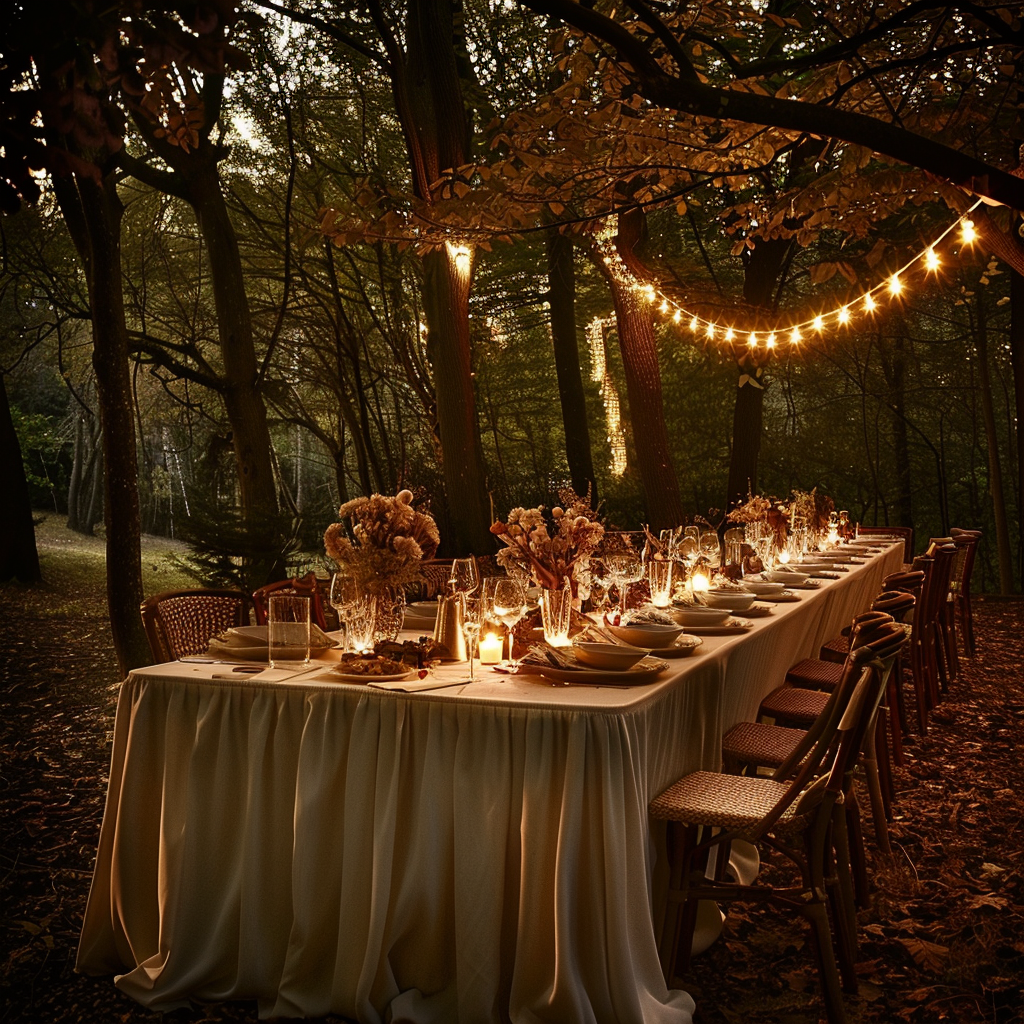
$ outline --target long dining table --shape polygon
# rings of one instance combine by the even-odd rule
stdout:
[[[687,771],[720,768],[722,734],[734,723],[755,716],[760,699],[781,682],[789,664],[808,656],[870,604],[886,574],[901,567],[900,541],[873,552],[736,635],[707,636],[695,655],[674,661],[653,683],[631,687],[555,685],[539,674],[500,675],[485,669],[469,684],[410,694],[337,681],[327,663],[296,674],[273,668],[247,677],[222,664],[176,662],[134,670],[122,684],[116,714],[107,799],[76,966],[83,973],[115,975],[115,985],[149,1008],[166,1011],[197,1001],[257,1000],[260,1016],[312,1017],[335,1013],[359,1022],[685,1024],[695,1008],[689,993],[665,986],[655,936],[665,887],[664,834],[647,816],[648,801]],[[466,677],[466,665],[446,665],[435,672],[439,684]]]

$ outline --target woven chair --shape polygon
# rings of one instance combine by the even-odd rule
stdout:
[[[147,598],[140,606],[141,615],[155,663],[169,662],[183,657],[199,655],[206,652],[210,638],[230,627],[249,624],[251,601],[247,595],[239,591],[224,589],[193,589],[164,592]]]
[[[774,718],[774,723],[744,723],[729,731],[723,739],[723,762],[734,769],[783,768],[794,756],[803,756],[799,749],[808,741],[801,738],[804,728],[811,739],[833,711],[835,703],[843,699],[840,687],[847,666],[808,658],[793,667],[787,675],[787,684],[774,690],[761,704],[758,716]],[[868,738],[863,761],[877,845],[884,854],[891,854],[887,823],[891,813],[893,791],[884,718],[878,715],[873,733]],[[873,649],[893,646],[895,635],[905,642],[905,632],[884,612],[872,611],[856,617],[851,632],[851,653],[862,647]],[[867,898],[867,881],[861,869],[862,858],[858,849],[857,866],[858,896],[863,903]],[[892,671],[886,671],[886,687],[890,685]]]
[[[302,577],[283,580],[268,584],[254,591],[252,598],[257,625],[265,625],[268,620],[269,597],[273,594],[307,596],[311,597],[311,621],[325,632],[329,629],[325,613],[323,598],[315,573],[311,572]]]
[[[805,917],[811,926],[826,1012],[831,1024],[845,1021],[840,982],[848,991],[856,991],[856,922],[851,881],[848,872],[848,845],[843,804],[852,787],[853,772],[876,711],[884,683],[886,649],[876,653],[866,646],[851,653],[848,666],[850,698],[842,715],[835,713],[789,781],[699,771],[683,777],[650,802],[651,817],[670,822],[670,889],[660,945],[662,966],[669,988],[688,967],[699,900],[759,902]],[[798,868],[799,878],[791,885],[733,882],[726,873],[731,843],[739,840],[764,843],[787,857]],[[819,769],[837,740],[830,770],[819,777]],[[838,966],[832,939],[834,926],[839,952]],[[713,851],[714,868],[707,868]]]
[[[883,535],[889,535],[903,538],[904,544],[904,556],[903,560],[905,565],[912,563],[914,556],[914,530],[910,527],[868,527],[860,526],[857,533],[862,536]]]

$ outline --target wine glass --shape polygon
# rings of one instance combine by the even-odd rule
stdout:
[[[473,681],[475,677],[474,668],[474,661],[480,633],[484,617],[484,603],[482,599],[470,596],[464,593],[462,599],[463,610],[462,621],[462,629],[469,655],[470,667],[470,680]]]
[[[344,632],[343,651],[348,651],[349,635],[348,621],[352,611],[360,596],[358,587],[354,578],[337,571],[332,575],[329,596],[329,602],[337,613],[339,624]]]
[[[508,632],[509,654],[509,661],[513,663],[513,637],[512,630],[525,613],[527,597],[526,589],[519,581],[509,578],[505,579],[498,577],[494,586],[493,599],[493,612],[506,628]]]
[[[644,570],[643,564],[635,551],[615,552],[604,556],[605,569],[616,585],[619,592],[619,610],[620,620],[624,619],[626,608],[626,599],[629,584],[636,582],[643,578]]]
[[[466,558],[458,558],[453,561],[449,584],[452,590],[457,593],[470,594],[476,591],[479,584],[479,577],[477,565],[475,558],[470,557]]]

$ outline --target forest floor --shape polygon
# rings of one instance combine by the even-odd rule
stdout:
[[[1024,1024],[1024,761],[1020,748],[1024,702],[1024,601],[975,599],[978,650],[931,719],[927,736],[910,736],[905,765],[896,771],[897,798],[891,830],[897,858],[890,863],[870,851],[874,900],[861,914],[860,995],[846,998],[851,1024],[923,1024],[937,1021]],[[0,1021],[21,1024],[131,1024],[158,1020],[247,1022],[258,1020],[252,1003],[217,1004],[164,1015],[147,1010],[120,993],[109,979],[74,974],[76,950],[103,809],[118,679],[104,608],[103,541],[69,534],[50,516],[37,531],[46,584],[36,587],[0,584],[0,925]],[[816,1024],[820,1008],[812,952],[804,927],[732,909],[722,939],[695,961],[688,987],[697,1001],[697,1024]],[[171,542],[149,538],[143,547],[147,593],[186,583],[175,560],[184,550]]]

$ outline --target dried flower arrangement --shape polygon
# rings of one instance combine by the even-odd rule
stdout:
[[[339,570],[352,576],[366,593],[378,594],[386,588],[402,588],[422,579],[421,562],[435,556],[439,542],[437,524],[429,513],[418,511],[412,505],[413,493],[403,489],[394,497],[376,494],[347,501],[338,511],[342,521],[330,525],[325,532],[324,541],[327,554],[337,562]]]
[[[808,492],[794,490],[792,504],[795,515],[804,519],[807,527],[816,537],[823,538],[828,533],[831,517],[835,507],[833,499],[827,496],[819,494],[815,488]]]
[[[567,579],[571,582],[587,569],[591,557],[604,535],[604,528],[590,504],[590,495],[580,496],[570,489],[562,489],[558,495],[564,506],[555,506],[546,516],[544,506],[529,509],[515,508],[511,510],[506,521],[495,521],[490,531],[506,545],[497,555],[497,562],[508,571],[525,571],[541,586],[550,589],[561,587]]]
[[[746,524],[761,524],[765,531],[764,537],[769,534],[773,537],[776,548],[781,549],[786,545],[790,519],[790,507],[775,499],[748,494],[748,500],[731,511],[728,516],[728,521]]]

